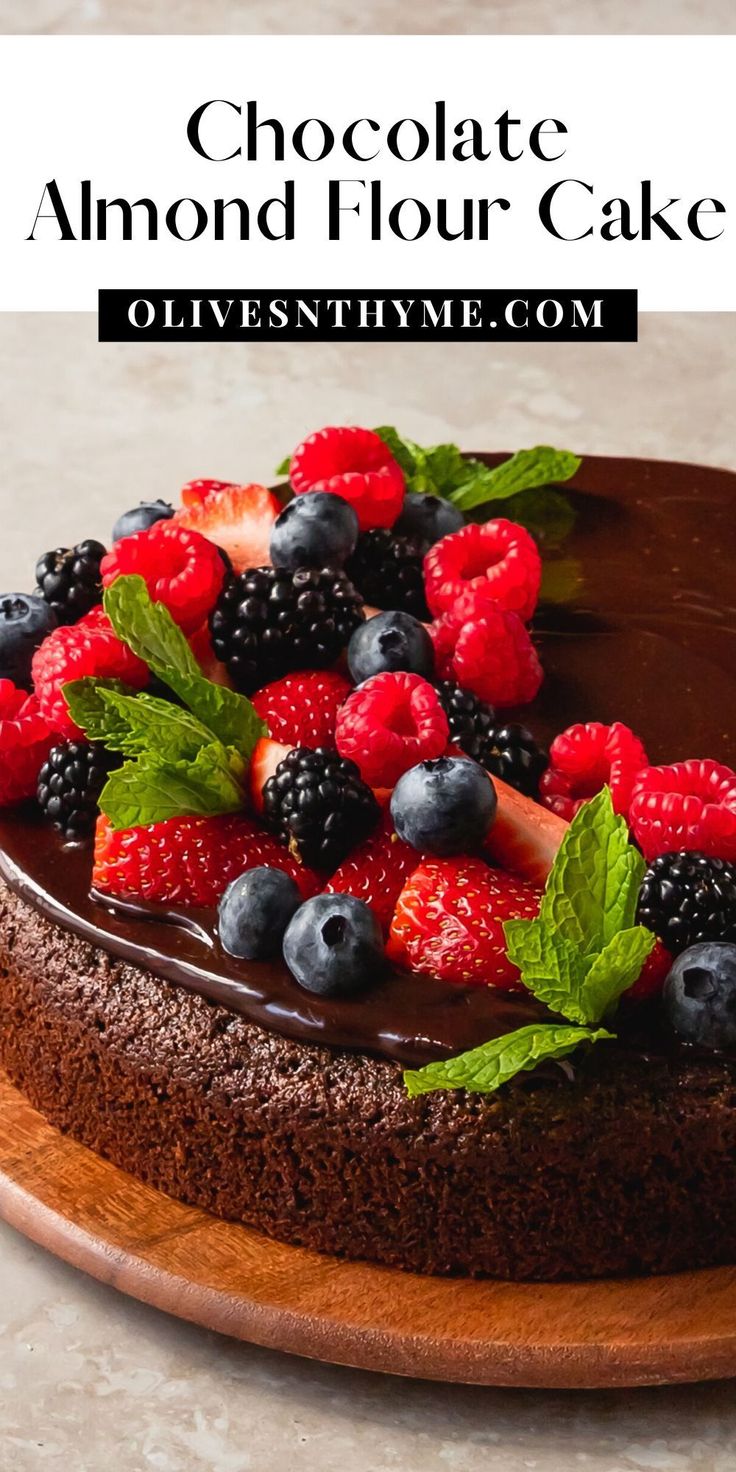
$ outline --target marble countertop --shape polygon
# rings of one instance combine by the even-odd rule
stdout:
[[[736,357],[730,316],[643,317],[639,345],[559,346],[247,346],[203,347],[98,345],[93,316],[0,316],[3,535],[0,539],[0,587],[28,588],[36,555],[63,540],[107,536],[116,513],[143,497],[174,497],[181,482],[196,475],[262,479],[305,432],[327,421],[396,422],[421,442],[452,438],[468,448],[510,448],[547,440],[587,452],[630,453],[734,465],[736,458]],[[14,1472],[70,1466],[81,1472],[236,1472],[464,1472],[477,1466],[496,1472],[729,1472],[736,1466],[736,1393],[732,1384],[599,1394],[510,1392],[415,1383],[321,1366],[219,1339],[125,1299],[57,1262],[8,1229],[0,1226],[0,1470]]]

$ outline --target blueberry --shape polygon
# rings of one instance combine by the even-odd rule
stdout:
[[[34,652],[50,632],[57,627],[57,616],[42,596],[10,593],[0,595],[0,679],[8,679],[20,688],[29,688],[31,683],[31,663]]]
[[[169,504],[159,499],[153,502],[143,501],[136,507],[122,514],[115,523],[112,534],[113,543],[139,532],[147,530],[158,521],[171,519],[174,515],[174,508]]]
[[[466,524],[463,513],[449,502],[440,497],[421,492],[407,492],[404,498],[403,507],[394,529],[396,533],[421,538],[429,548],[443,537],[460,529]]]
[[[226,952],[238,958],[264,960],[279,954],[286,928],[301,903],[301,896],[296,882],[283,870],[259,865],[247,871],[229,884],[219,903],[218,926],[221,945]]]
[[[736,945],[723,942],[710,942],[692,945],[676,959],[665,981],[663,1001],[666,1016],[672,1030],[682,1039],[710,1049],[723,1049],[736,1047]]]
[[[358,538],[359,528],[358,517],[353,507],[341,497],[327,492],[312,492],[297,496],[280,513],[271,531],[270,552],[273,566],[289,571],[308,566],[341,566],[354,551]]]
[[[385,960],[381,927],[372,910],[362,901],[347,894],[328,894],[324,893],[304,902],[291,921],[284,937],[283,953],[286,963],[296,980],[307,990],[323,996],[347,996],[365,989],[379,978],[384,970]]]
[[[396,832],[417,850],[445,856],[471,852],[479,848],[494,819],[497,803],[495,789],[483,768],[469,758],[446,756],[424,762],[410,769],[401,776],[393,791],[390,808]]]
[[[369,618],[356,629],[349,642],[347,653],[348,668],[356,685],[374,675],[382,672],[408,671],[431,681],[434,677],[434,651],[432,641],[424,625],[410,614],[399,611],[386,611]]]

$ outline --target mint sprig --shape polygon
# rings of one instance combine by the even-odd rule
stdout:
[[[447,444],[426,448],[403,436],[392,426],[381,426],[375,431],[387,446],[403,470],[408,491],[429,493],[448,499],[465,512],[493,501],[507,499],[524,491],[569,480],[580,466],[582,460],[571,452],[542,446],[520,451],[492,469],[475,458],[464,456],[457,445]]]
[[[116,633],[184,703],[182,707],[146,693],[132,693],[119,682],[90,677],[66,684],[63,691],[71,717],[93,739],[129,758],[110,774],[98,802],[116,830],[154,823],[173,817],[218,815],[237,811],[244,806],[247,765],[257,740],[268,731],[245,696],[209,681],[200,669],[186,639],[164,606],[153,602],[141,577],[131,576],[119,578],[105,593],[105,608]]]
[[[560,1059],[570,1054],[584,1041],[594,1043],[615,1036],[603,1029],[594,1030],[553,1023],[547,1024],[533,1023],[450,1059],[437,1061],[415,1070],[405,1070],[403,1075],[409,1098],[440,1089],[465,1089],[472,1092],[493,1092],[520,1072],[533,1070],[543,1059]]]
[[[542,1058],[563,1058],[581,1044],[615,1038],[615,1034],[598,1027],[623,994],[636,980],[655,943],[655,936],[635,922],[637,900],[645,865],[641,855],[629,841],[626,820],[615,814],[609,789],[605,788],[578,811],[562,841],[547,882],[538,918],[503,923],[509,957],[519,968],[523,984],[552,1012],[568,1020],[564,1023],[533,1023],[455,1057],[405,1072],[404,1079],[410,1094],[461,1087],[478,1092],[491,1092],[523,1070],[533,1069]]]

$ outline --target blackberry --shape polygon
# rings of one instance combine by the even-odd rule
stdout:
[[[667,949],[675,955],[695,944],[715,941],[736,942],[736,864],[693,851],[668,852],[656,858],[647,869],[640,890],[637,919],[660,938]]]
[[[426,543],[418,537],[397,535],[390,529],[378,528],[366,531],[359,537],[355,551],[347,564],[347,570],[354,583],[360,590],[365,602],[381,609],[406,612],[421,620],[429,620],[431,616],[427,606],[424,587],[423,566]]]
[[[364,618],[361,597],[345,573],[332,567],[299,569],[292,571],[261,567],[228,576],[209,621],[214,653],[226,666],[236,687],[247,694],[294,670],[330,667],[350,640],[351,634]]]
[[[539,789],[539,780],[548,763],[547,754],[542,750],[529,730],[516,722],[494,727],[489,734],[478,759],[490,773],[527,796],[537,797]]]
[[[98,814],[98,800],[109,773],[123,759],[99,745],[65,740],[53,747],[39,774],[37,791],[38,801],[43,812],[67,838],[76,839],[87,837],[93,832]]]
[[[59,624],[69,625],[75,623],[101,601],[102,591],[100,564],[106,553],[105,547],[98,541],[88,539],[71,548],[61,548],[45,553],[37,562],[35,572],[37,583],[36,594],[43,597],[56,614]]]
[[[362,780],[357,765],[326,748],[296,747],[282,760],[263,787],[263,810],[265,821],[274,833],[306,866],[332,872],[352,848],[365,839],[380,819],[380,808],[372,791]]]
[[[492,707],[450,679],[437,683],[438,696],[448,719],[451,741],[458,745],[468,756],[479,761],[495,721],[495,713]]]

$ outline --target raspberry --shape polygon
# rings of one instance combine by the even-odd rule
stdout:
[[[251,820],[238,815],[172,818],[156,824],[116,832],[103,815],[97,821],[92,885],[98,890],[122,898],[139,898],[153,903],[208,907],[215,906],[228,884],[247,869],[263,865],[284,870],[297,882],[304,899],[316,893],[320,887],[317,877]]]
[[[391,925],[387,953],[396,964],[412,971],[428,972],[441,980],[460,985],[491,985],[507,991],[521,988],[518,969],[508,960],[502,922],[514,918],[536,918],[541,894],[534,886],[470,858],[428,860],[415,869],[400,894]]]
[[[108,587],[121,575],[138,574],[145,580],[150,596],[167,607],[175,620],[185,632],[192,632],[199,627],[214,605],[222,587],[226,569],[218,548],[196,531],[191,531],[172,521],[157,521],[148,529],[123,539],[103,560],[101,566],[103,586]]]
[[[410,875],[423,860],[414,848],[399,838],[395,831],[389,815],[385,813],[379,826],[374,833],[348,856],[332,876],[326,887],[327,891],[333,893],[347,893],[365,902],[371,908],[387,934],[399,894]]]
[[[404,771],[420,762],[437,757],[445,750],[449,737],[449,725],[436,690],[421,677],[405,672],[386,672],[371,677],[350,695],[338,714],[336,730],[336,745],[341,755],[356,761],[364,781],[375,787],[392,787]]]
[[[616,722],[611,725],[592,722],[573,725],[556,737],[550,748],[548,769],[540,779],[540,800],[547,807],[569,821],[583,804],[608,784],[615,812],[624,816],[628,814],[633,785],[638,774],[649,762],[640,739],[624,724]]]
[[[404,492],[404,478],[402,470],[380,437],[369,430],[357,427],[326,427],[308,437],[297,449],[291,459],[290,473],[291,485],[296,495],[311,491],[324,491],[339,495],[352,504],[358,516],[361,532],[372,527],[391,527],[402,509]]]
[[[483,616],[472,618],[461,624],[452,660],[453,673],[461,685],[489,704],[502,707],[527,704],[537,695],[543,678],[543,670],[527,629],[517,614],[489,603],[484,606]]]
[[[724,765],[707,759],[683,761],[670,766],[646,767],[635,780],[629,810],[629,819],[634,836],[648,861],[666,852],[689,850],[736,863],[736,773]]]
[[[233,488],[234,483],[221,481],[216,479],[200,478],[188,482],[182,487],[180,498],[182,506],[190,508],[199,506],[211,496],[217,495],[222,492]]]
[[[338,711],[351,691],[349,683],[336,671],[316,671],[295,672],[265,686],[253,695],[252,702],[259,716],[266,723],[269,733],[274,740],[290,746],[323,747],[335,748],[335,730]]]
[[[460,626],[459,622],[451,614],[441,616],[432,622],[428,627],[434,650],[436,675],[442,681],[454,681],[453,658]]]
[[[442,539],[426,555],[424,565],[425,584],[428,604],[434,616],[453,611],[458,598],[470,591],[527,621],[536,607],[541,579],[541,559],[534,540],[524,528],[501,517],[482,524],[472,523]]]
[[[36,697],[16,687],[10,680],[0,679],[0,807],[30,797],[35,793],[39,770],[48,756],[55,737],[42,717]]]
[[[134,655],[130,649],[116,637],[102,607],[93,610],[75,625],[61,627],[49,635],[34,655],[32,667],[34,686],[42,714],[53,731],[69,738],[81,738],[83,734],[70,717],[62,691],[66,683],[88,676],[117,679],[137,689],[143,688],[148,683],[149,673],[146,665]]]

